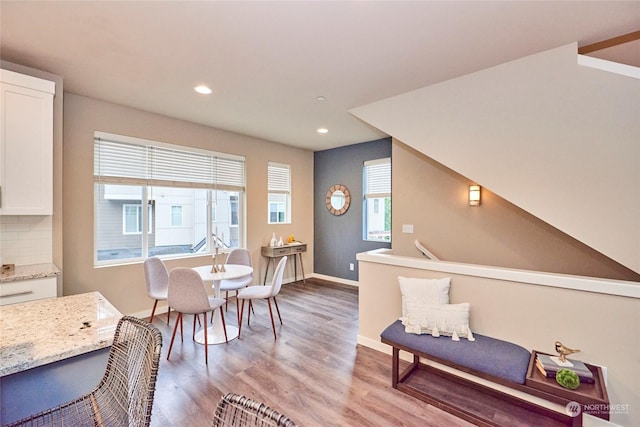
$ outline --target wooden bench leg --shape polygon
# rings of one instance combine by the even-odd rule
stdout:
[[[417,354],[413,354],[413,361],[401,374],[400,372],[399,353],[400,349],[392,346],[392,387],[397,388],[399,382],[403,382],[413,371],[419,368],[420,358]]]
[[[393,346],[392,351],[392,386],[393,388],[397,388],[398,379],[399,371],[399,349]]]

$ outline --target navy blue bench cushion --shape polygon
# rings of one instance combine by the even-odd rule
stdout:
[[[426,334],[421,335],[406,333],[403,324],[399,320],[390,325],[380,335],[384,339],[410,349],[452,362],[453,364],[461,366],[515,383],[524,384],[530,356],[530,352],[519,345],[474,333],[475,341],[469,341],[461,337],[459,342],[443,336],[436,338]]]

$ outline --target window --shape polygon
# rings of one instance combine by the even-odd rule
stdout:
[[[290,212],[290,184],[291,180],[290,173],[290,166],[288,165],[269,162],[268,165],[268,224],[291,223]]]
[[[384,159],[371,160],[364,163],[363,173],[364,199],[363,215],[364,219],[363,234],[363,239],[371,241],[380,241],[391,242],[391,158],[382,158]]]
[[[173,227],[182,227],[183,223],[183,206],[181,205],[172,205],[170,209],[171,218],[170,219],[172,228]]]
[[[185,256],[211,253],[213,229],[225,236],[224,248],[239,247],[244,243],[245,229],[243,212],[245,199],[244,157],[224,154],[97,132],[94,139],[95,265],[105,265],[141,259],[151,256]],[[234,212],[224,219],[223,212]]]
[[[123,234],[141,234],[143,227],[142,204],[123,204]],[[147,227],[148,233],[151,233],[152,228],[151,221],[148,221],[148,225]],[[149,206],[149,214],[148,218],[151,218],[151,206]]]
[[[231,195],[229,201],[230,199],[230,225],[233,226],[238,226],[239,222],[238,213],[238,196],[235,196]]]

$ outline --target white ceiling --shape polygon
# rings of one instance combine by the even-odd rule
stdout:
[[[387,136],[349,114],[350,109],[509,61],[577,41],[582,46],[640,29],[640,1],[505,1],[424,1],[316,2],[110,1],[17,1],[0,1],[0,59],[64,76],[65,91],[311,150],[319,150],[376,139]],[[640,66],[640,46],[634,42],[623,48],[608,50],[606,58]],[[196,94],[192,88],[199,84],[209,85],[214,93],[207,96]],[[315,132],[320,126],[330,129],[324,136]],[[325,95],[325,102],[315,99]]]

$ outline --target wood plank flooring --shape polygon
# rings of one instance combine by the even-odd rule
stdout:
[[[209,345],[209,365],[204,364],[204,347],[191,340],[192,316],[185,316],[183,343],[176,337],[170,360],[166,360],[175,314],[171,317],[171,326],[166,325],[166,315],[154,317],[154,323],[163,333],[163,351],[156,388],[151,426],[209,426],[219,397],[228,392],[242,394],[265,403],[304,426],[438,426],[467,426],[471,424],[390,387],[391,356],[356,344],[358,325],[358,289],[307,278],[307,283],[298,282],[284,285],[278,299],[284,325],[275,320],[278,339],[274,340],[266,301],[255,301],[255,314],[251,318],[251,325],[247,328],[245,315],[241,338],[225,344]],[[225,317],[228,323],[237,324],[234,298]]]

